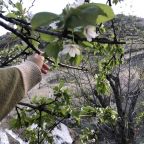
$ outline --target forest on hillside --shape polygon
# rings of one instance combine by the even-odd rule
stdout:
[[[0,70],[6,67],[17,65],[27,60],[28,57],[34,53],[44,53],[45,61],[50,67],[48,74],[43,76],[42,81],[28,93],[26,97],[16,105],[13,111],[1,122],[0,129],[6,134],[5,128],[13,130],[23,142],[18,142],[9,136],[9,143],[36,144],[126,144],[144,144],[143,124],[144,116],[144,63],[144,19],[133,16],[126,16],[122,14],[115,15],[113,11],[112,6],[124,1],[120,0],[107,0],[106,4],[98,3],[93,3],[89,0],[81,1],[76,0],[73,4],[67,4],[60,15],[50,12],[40,12],[33,15],[30,13],[30,9],[35,6],[35,0],[32,2],[30,7],[23,7],[24,0],[18,0],[14,2],[10,0],[0,0],[0,26],[9,31],[4,35],[0,36]],[[70,135],[63,137],[61,134],[65,126],[64,133]],[[0,136],[0,141],[2,144],[2,139]]]

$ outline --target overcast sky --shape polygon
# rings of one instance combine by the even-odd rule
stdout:
[[[125,2],[122,2],[115,6],[113,6],[113,11],[114,9],[115,14],[122,13],[126,15],[134,15],[139,17],[143,17],[144,19],[144,0],[122,0]],[[61,13],[63,8],[69,3],[73,3],[75,1],[73,0],[36,0],[33,7],[31,9],[32,13],[36,13],[42,11],[46,11],[53,12],[59,14]],[[24,6],[27,7],[31,6],[31,2],[32,4],[33,0],[23,0],[24,2]],[[106,3],[107,0],[91,0],[91,2],[100,3]],[[0,29],[0,35],[4,34],[6,32],[1,26]],[[15,0],[14,0],[12,1],[17,1]]]

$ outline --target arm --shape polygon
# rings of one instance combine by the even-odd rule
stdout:
[[[47,73],[48,68],[46,64],[43,63],[44,59],[42,56],[35,54],[29,60],[29,61],[22,63],[22,64],[15,67],[6,68],[0,69],[0,120],[4,118],[12,109],[24,96],[27,92],[29,90],[37,84],[41,79],[41,72],[46,73]]]

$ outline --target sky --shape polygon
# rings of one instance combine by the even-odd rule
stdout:
[[[144,0],[122,0],[124,1],[120,3],[115,6],[116,5],[113,5],[113,9],[115,13],[116,14],[117,14],[121,13],[127,15],[134,15],[138,17],[143,17],[144,19]],[[35,0],[34,6],[31,9],[32,14],[43,11],[47,11],[59,14],[61,13],[63,8],[69,3],[73,3],[75,1],[73,0]],[[33,0],[23,0],[25,8],[26,7],[30,7]],[[100,3],[106,3],[107,0],[91,0],[91,2]],[[0,28],[0,35],[2,35],[7,32],[1,27]],[[12,0],[15,1],[17,0]]]

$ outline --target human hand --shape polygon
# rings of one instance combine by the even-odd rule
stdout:
[[[44,63],[44,57],[40,54],[36,54],[38,53],[34,54],[28,58],[28,60],[34,62],[40,69],[42,73],[47,74],[49,68],[47,64]]]

